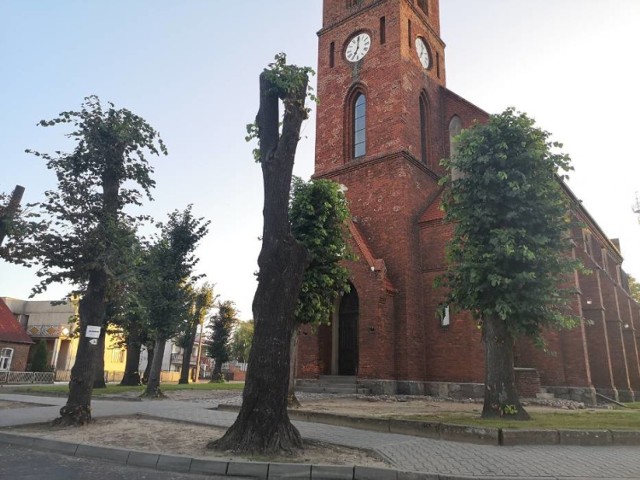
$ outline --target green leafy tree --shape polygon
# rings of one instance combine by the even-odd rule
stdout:
[[[233,333],[230,345],[230,354],[231,358],[239,362],[247,362],[251,348],[253,339],[254,325],[253,320],[239,322],[239,323]]]
[[[177,345],[183,348],[183,357],[179,384],[189,384],[190,361],[197,332],[199,327],[202,334],[205,319],[209,311],[213,306],[216,297],[213,290],[213,284],[205,283],[196,289],[190,289],[191,301],[190,315],[183,326],[183,330],[177,340]],[[197,373],[195,376],[197,382]],[[198,369],[199,365],[197,365],[196,370]]]
[[[222,364],[229,360],[231,351],[230,340],[233,329],[239,321],[237,317],[237,310],[233,301],[220,301],[217,306],[218,312],[211,317],[210,328],[212,331],[212,340],[207,352],[208,356],[216,360],[212,374],[211,381],[216,382],[220,382],[224,381],[222,374]]]
[[[287,64],[285,54],[279,54],[276,59],[260,76],[260,106],[255,124],[249,127],[249,137],[258,137],[259,145],[256,155],[263,172],[264,195],[262,247],[258,259],[258,286],[253,300],[254,336],[243,394],[243,403],[235,422],[219,440],[209,443],[212,448],[248,453],[264,453],[303,448],[299,432],[291,423],[287,413],[287,402],[291,337],[296,326],[295,311],[304,273],[310,258],[308,250],[292,236],[288,216],[288,207],[293,165],[302,123],[308,116],[309,111],[305,104],[308,92],[308,76],[313,71],[309,68]],[[280,101],[284,107],[284,114],[280,124]]]
[[[529,419],[520,402],[515,387],[512,350],[515,337],[523,335],[532,337],[541,345],[541,331],[547,327],[569,327],[574,325],[575,319],[567,315],[567,301],[572,290],[562,287],[566,278],[579,265],[571,258],[570,217],[570,204],[562,189],[558,173],[570,170],[568,155],[556,152],[561,145],[549,141],[550,134],[536,127],[533,120],[509,108],[501,114],[491,116],[487,124],[477,125],[463,132],[457,139],[457,153],[453,158],[443,161],[444,166],[460,173],[452,180],[443,180],[450,186],[445,192],[443,204],[446,220],[455,224],[454,234],[447,248],[449,268],[443,279],[448,289],[446,303],[469,312],[479,323],[485,348],[485,384],[483,418],[507,416],[517,419]]]
[[[346,222],[349,216],[349,211],[346,199],[339,185],[335,182],[327,180],[313,180],[307,183],[296,177],[293,181],[289,211],[292,234],[310,252],[311,260],[305,272],[295,312],[297,324],[292,337],[288,403],[290,407],[300,405],[294,393],[294,382],[297,359],[297,333],[299,325],[306,324],[317,326],[330,323],[336,299],[342,294],[349,291],[349,271],[341,262],[349,257],[349,250],[345,239],[347,234]]]
[[[640,303],[640,283],[633,276],[629,275],[628,276],[628,280],[630,293],[632,298],[637,302]]]
[[[31,363],[31,371],[36,372],[45,372],[50,370],[50,367],[48,359],[48,352],[46,342],[43,338],[37,344],[34,351]]]
[[[177,334],[190,317],[191,293],[190,284],[199,279],[194,274],[195,267],[199,260],[195,253],[198,243],[208,232],[209,221],[194,217],[191,204],[183,212],[177,211],[170,213],[167,223],[159,224],[160,232],[155,243],[150,246],[146,266],[143,270],[146,278],[142,295],[149,321],[150,330],[155,341],[153,360],[144,397],[160,398],[164,396],[160,389],[160,376],[166,341]]]
[[[79,296],[80,337],[75,363],[72,369],[67,403],[60,411],[61,416],[55,423],[66,425],[82,425],[91,421],[91,396],[99,350],[98,345],[86,336],[87,327],[105,328],[105,310],[114,280],[114,272],[123,271],[120,265],[127,251],[131,249],[131,233],[140,219],[131,216],[129,206],[140,205],[144,193],[149,198],[154,182],[151,178],[152,169],[147,158],[149,154],[157,155],[167,152],[157,132],[142,118],[125,109],[117,109],[110,103],[104,108],[96,96],[85,98],[80,111],[64,111],[56,118],[39,122],[44,127],[70,124],[73,130],[66,135],[76,144],[72,153],[57,152],[53,155],[29,151],[47,162],[47,167],[56,173],[58,189],[46,192],[46,199],[39,206],[39,219],[30,220],[33,230],[28,235],[9,242],[2,255],[10,261],[27,266],[37,266],[41,283],[34,288],[34,293],[42,293],[51,283],[68,282],[74,286],[74,294]]]

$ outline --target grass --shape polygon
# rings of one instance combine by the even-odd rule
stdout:
[[[168,392],[180,390],[200,390],[204,391],[211,390],[242,390],[244,387],[244,383],[210,383],[192,383],[188,384],[166,383],[161,384],[160,388],[164,392]],[[27,393],[41,393],[67,395],[69,391],[68,385],[40,385],[15,387],[14,392]],[[93,397],[99,397],[103,395],[109,395],[118,394],[126,392],[143,392],[146,386],[122,386],[115,384],[110,384],[106,388],[93,390]]]
[[[502,419],[483,420],[476,413],[455,413],[447,414],[394,417],[410,420],[434,422],[492,428],[521,429],[567,429],[588,430],[601,429],[624,430],[640,430],[640,411],[635,410],[578,410],[580,411],[560,412],[530,413],[531,421],[521,421]]]

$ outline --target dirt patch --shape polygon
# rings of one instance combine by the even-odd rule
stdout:
[[[135,416],[131,417],[98,419],[88,426],[75,428],[53,427],[46,425],[35,425],[10,428],[5,431],[76,443],[82,443],[115,447],[134,450],[206,458],[214,458],[226,461],[240,461],[244,460],[315,464],[356,465],[387,468],[391,465],[367,451],[318,442],[305,442],[304,451],[295,454],[272,457],[242,457],[213,451],[205,447],[208,442],[222,436],[225,428],[203,426],[171,421]]]
[[[21,402],[10,401],[0,400],[0,410],[7,409],[12,409],[23,408],[34,407],[35,405],[33,404]]]

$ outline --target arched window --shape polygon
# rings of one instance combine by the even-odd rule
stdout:
[[[455,157],[457,150],[457,145],[455,139],[455,137],[461,133],[462,129],[462,122],[460,118],[455,114],[450,121],[449,126],[449,154],[450,158]],[[459,171],[454,168],[451,173],[452,180],[456,180],[461,176]]]
[[[452,158],[454,156],[457,150],[456,142],[454,141],[455,137],[461,133],[462,129],[462,122],[460,118],[456,115],[452,117],[452,118],[449,124],[449,154]]]
[[[353,105],[353,157],[357,158],[365,155],[366,151],[366,96],[362,93],[358,93],[355,98]]]
[[[428,164],[428,133],[429,129],[428,124],[428,103],[427,99],[426,94],[422,93],[419,99],[420,121],[420,159],[424,164]]]

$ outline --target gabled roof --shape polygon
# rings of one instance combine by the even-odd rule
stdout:
[[[435,221],[444,219],[444,212],[441,207],[443,189],[440,190],[431,201],[426,208],[420,218],[419,223],[423,223]]]
[[[22,328],[4,301],[0,297],[0,341],[10,343],[14,343],[33,344],[34,342]]]

